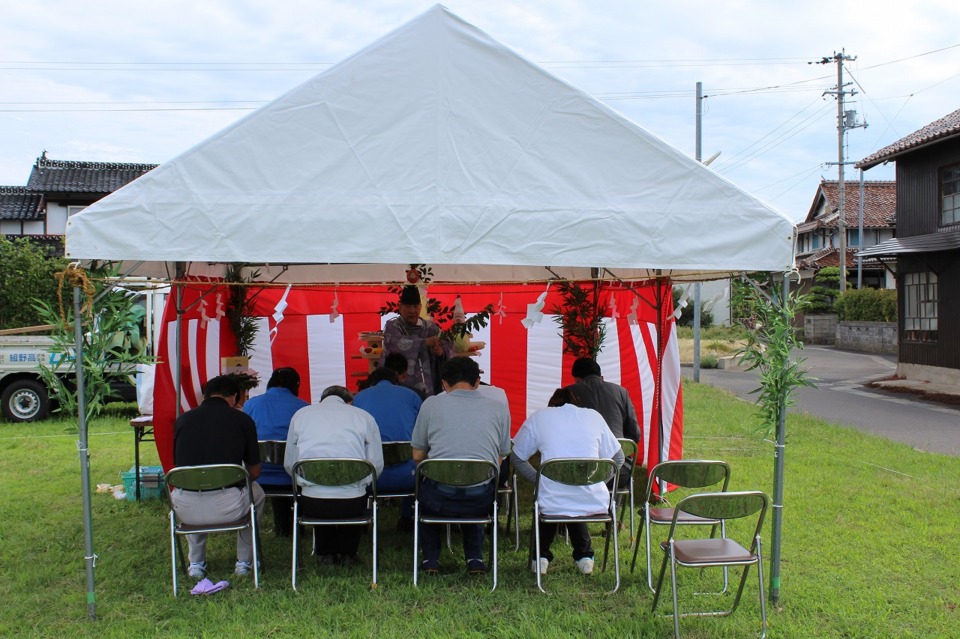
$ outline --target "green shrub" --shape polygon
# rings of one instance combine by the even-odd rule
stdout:
[[[896,321],[897,298],[895,290],[866,288],[848,290],[839,296],[834,304],[834,308],[841,321],[874,321],[891,322]]]
[[[700,368],[705,369],[716,369],[718,365],[718,357],[714,355],[710,354],[705,354],[700,359]]]

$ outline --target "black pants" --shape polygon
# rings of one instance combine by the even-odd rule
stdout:
[[[569,535],[575,561],[585,557],[593,558],[594,552],[591,546],[591,539],[586,522],[569,522],[566,526]],[[558,524],[539,523],[540,537],[540,556],[552,561],[554,556],[550,549],[558,528]],[[535,548],[531,548],[531,555],[534,555]]]
[[[313,526],[316,555],[341,555],[356,556],[364,527],[356,525],[348,526]],[[367,496],[362,496],[357,498],[343,499],[324,499],[303,497],[300,504],[301,515],[308,518],[327,519],[333,519],[362,516],[366,510]]]

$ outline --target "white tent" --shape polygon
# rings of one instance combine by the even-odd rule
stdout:
[[[604,267],[620,278],[709,279],[744,270],[783,272],[793,266],[793,225],[789,220],[582,91],[562,81],[437,5],[411,22],[71,218],[66,231],[66,253],[71,258],[192,263],[191,272],[210,272],[209,264],[235,262],[291,266],[278,281],[319,282],[382,281],[403,270],[382,265],[431,264],[437,282],[545,280],[554,272],[573,279],[590,278],[589,268]],[[264,278],[276,277],[279,268],[260,268]]]
[[[543,281],[556,275],[576,280],[600,277],[706,280],[741,271],[785,272],[794,266],[794,226],[786,218],[580,90],[544,71],[438,5],[404,26],[69,219],[66,231],[67,257],[128,262],[127,272],[146,275],[182,273],[220,275],[228,262],[256,265],[261,279],[302,283],[393,282],[409,263],[429,264],[436,282]],[[85,424],[81,418],[79,446],[83,479],[89,612],[93,618],[93,547]],[[657,358],[664,357],[664,334],[658,334]]]

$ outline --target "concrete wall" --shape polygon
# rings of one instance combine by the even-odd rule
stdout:
[[[809,314],[804,317],[804,343],[811,344],[821,344],[832,345],[836,343],[837,325],[837,314],[831,314],[815,315]]]
[[[899,363],[897,369],[897,376],[905,379],[926,382],[936,384],[950,385],[960,387],[960,369],[956,369],[912,364]]]
[[[860,322],[845,321],[836,323],[836,347],[849,350],[874,353],[897,354],[897,324],[893,322]]]

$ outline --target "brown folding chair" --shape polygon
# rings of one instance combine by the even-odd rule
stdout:
[[[727,492],[730,476],[730,468],[726,462],[713,460],[674,460],[662,462],[655,466],[649,476],[642,506],[644,516],[640,523],[641,529],[636,538],[631,566],[631,574],[634,570],[640,543],[640,532],[645,532],[644,541],[646,549],[648,587],[653,591],[651,559],[651,525],[670,525],[673,520],[675,510],[668,505],[662,506],[651,503],[658,500],[655,490],[659,490],[662,497],[667,486],[671,485],[676,489],[698,489],[720,486],[720,492]],[[723,537],[723,520],[698,517],[690,514],[680,514],[678,525],[710,525],[714,536],[719,525]],[[727,587],[726,571],[724,571],[723,590]],[[667,503],[665,498],[661,497],[659,501]]]
[[[664,554],[651,611],[655,611],[661,596],[666,569],[670,566],[673,603],[674,630],[676,639],[680,637],[679,618],[689,616],[728,616],[736,610],[742,595],[750,566],[755,564],[757,568],[762,629],[761,639],[766,636],[767,622],[766,617],[760,534],[769,501],[767,495],[759,491],[727,492],[695,494],[682,499],[674,510],[667,541],[661,543]],[[677,568],[681,567],[696,568],[721,567],[725,569],[742,565],[743,571],[732,606],[728,609],[680,613],[678,600]],[[732,538],[676,538],[677,529],[685,515],[707,520],[728,521],[756,516],[756,525],[748,548]]]

